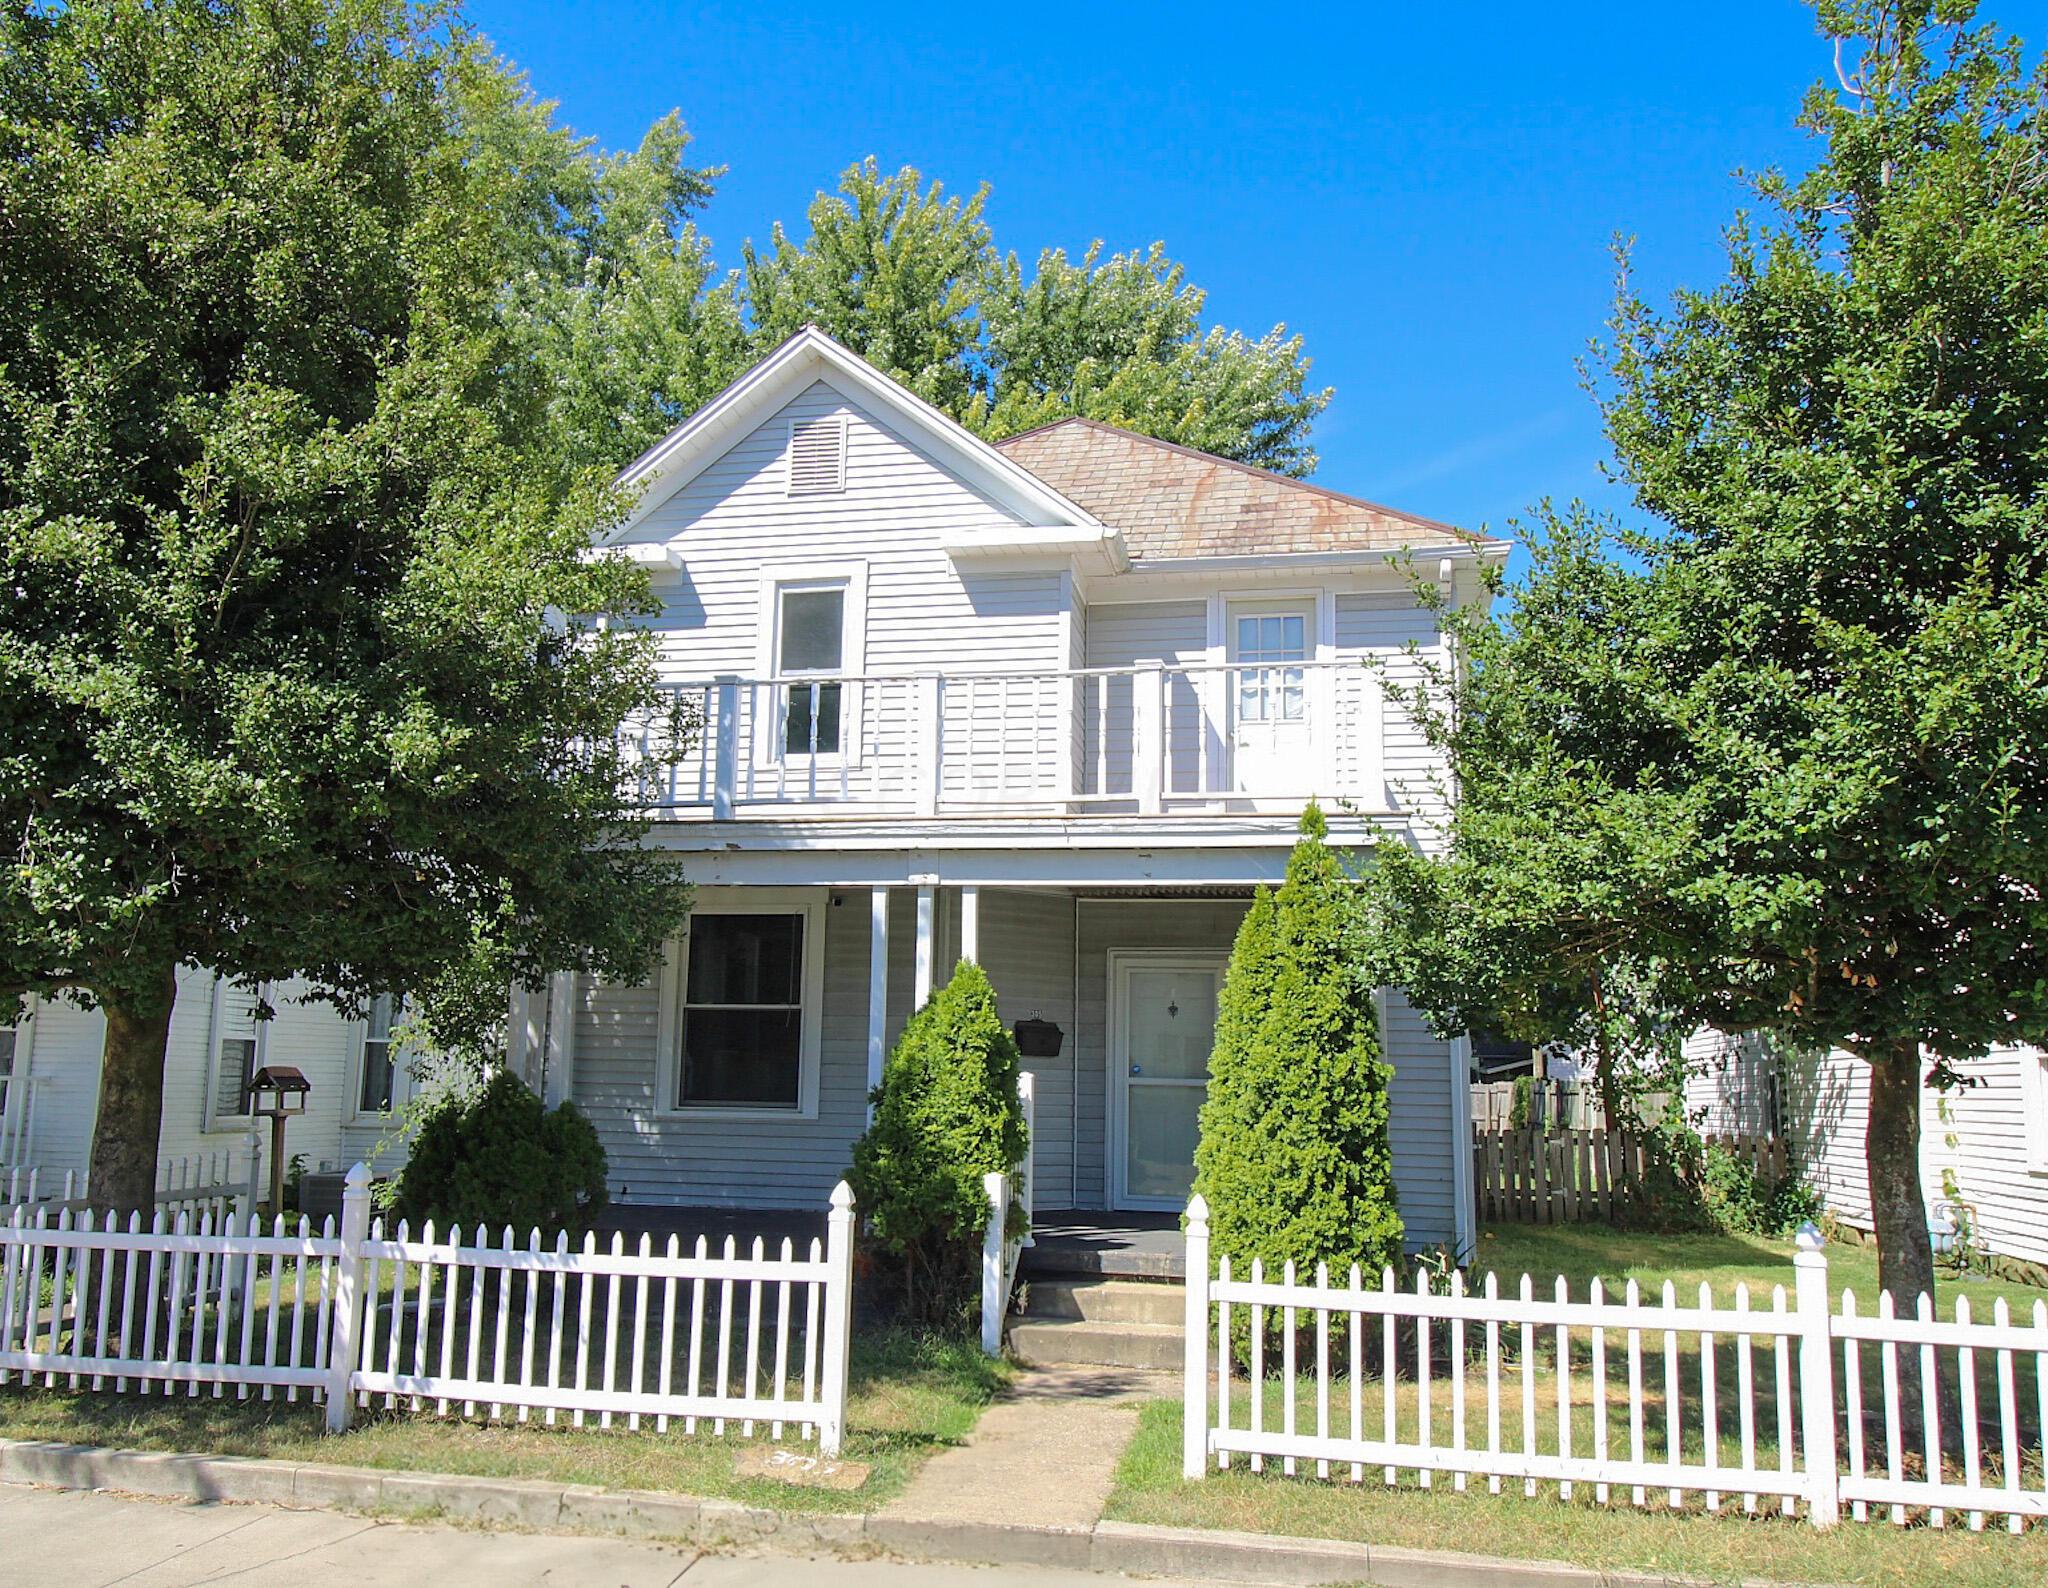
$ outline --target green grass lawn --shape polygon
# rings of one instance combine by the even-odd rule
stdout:
[[[1666,1279],[1674,1281],[1683,1301],[1695,1300],[1702,1281],[1710,1286],[1718,1303],[1731,1303],[1738,1283],[1750,1285],[1753,1304],[1769,1305],[1770,1286],[1784,1284],[1790,1299],[1794,1281],[1791,1240],[1707,1234],[1663,1234],[1620,1231],[1596,1223],[1552,1226],[1497,1225],[1482,1232],[1474,1268],[1475,1279],[1490,1269],[1496,1273],[1503,1294],[1516,1293],[1522,1273],[1531,1274],[1540,1295],[1547,1296],[1557,1274],[1568,1278],[1574,1298],[1583,1299],[1591,1279],[1598,1274],[1611,1293],[1632,1277],[1654,1299]],[[1936,1310],[1949,1317],[1957,1297],[1968,1297],[1975,1320],[1989,1322],[1996,1299],[2007,1301],[2015,1322],[2030,1322],[2035,1302],[2048,1302],[2048,1291],[2019,1283],[1973,1275],[1962,1280],[1944,1275],[1937,1283]],[[1860,1312],[1876,1312],[1878,1288],[1876,1247],[1835,1242],[1827,1247],[1830,1292],[1837,1306],[1844,1288],[1855,1292]]]
[[[965,1437],[1008,1374],[1006,1366],[984,1358],[972,1342],[871,1328],[855,1331],[843,1457],[872,1465],[869,1481],[855,1493],[807,1489],[736,1475],[736,1458],[746,1443],[732,1424],[724,1436],[683,1433],[678,1419],[666,1434],[625,1428],[548,1428],[540,1422],[481,1425],[406,1413],[366,1412],[346,1435],[326,1437],[317,1405],[225,1397],[117,1395],[78,1390],[10,1385],[0,1390],[0,1437],[55,1440],[139,1449],[195,1451],[369,1467],[536,1479],[691,1494],[793,1510],[870,1510],[894,1496],[926,1458]]]

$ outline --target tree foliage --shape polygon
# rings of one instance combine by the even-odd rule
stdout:
[[[1024,1157],[1026,1133],[1018,1091],[1020,1059],[1014,1039],[998,1017],[994,989],[978,964],[962,960],[948,983],[911,1017],[887,1060],[881,1082],[872,1095],[873,1121],[854,1146],[851,1179],[872,1248],[890,1275],[908,1316],[948,1327],[963,1318],[978,1292],[978,1260],[990,1212],[983,1179],[989,1172],[1009,1173]]]
[[[713,284],[708,260],[693,230],[670,230],[679,265],[638,288],[652,318],[667,314],[709,346],[674,381],[662,376],[659,349],[636,349],[631,363],[663,391],[709,395],[722,359],[727,377],[810,323],[818,326],[967,426],[994,440],[1067,416],[1084,416],[1285,473],[1305,476],[1317,462],[1307,434],[1331,392],[1311,388],[1301,339],[1277,328],[1258,338],[1203,322],[1206,296],[1157,242],[1146,250],[1104,256],[1099,241],[1078,261],[1047,248],[1028,274],[1015,253],[1001,254],[984,214],[989,189],[953,197],[912,167],[885,176],[871,158],[845,169],[834,193],[819,193],[808,208],[801,239],[778,222],[764,247],[745,246],[740,281]],[[659,251],[662,234],[649,226],[644,246]],[[746,340],[732,333],[743,314]]]
[[[95,1181],[120,1207],[144,1204],[152,1184],[173,966],[193,961],[250,981],[302,974],[347,1008],[387,988],[418,991],[429,1035],[446,1045],[482,1041],[510,981],[577,964],[640,977],[686,905],[676,876],[622,833],[616,724],[653,700],[650,649],[629,626],[560,618],[645,611],[644,576],[612,561],[585,561],[590,526],[611,507],[548,450],[519,341],[507,324],[509,283],[571,242],[571,209],[537,201],[534,171],[577,171],[585,158],[443,14],[388,0],[289,0],[262,7],[85,0],[58,8],[11,6],[0,17],[0,569],[0,808],[17,857],[0,880],[0,995],[71,993],[107,1008],[108,1044],[94,1154]]]
[[[1371,1274],[1401,1259],[1403,1229],[1392,1171],[1388,1088],[1393,1071],[1381,1052],[1371,954],[1361,952],[1348,879],[1326,842],[1324,817],[1311,805],[1279,890],[1259,890],[1237,934],[1219,1004],[1207,1095],[1201,1113],[1194,1189],[1207,1199],[1214,1247],[1242,1272],[1255,1257],[1275,1272],[1290,1259],[1307,1271],[1324,1260],[1340,1275],[1356,1262]]]
[[[1580,512],[1546,513],[1511,608],[1453,617],[1468,668],[1431,724],[1462,790],[1444,863],[1390,855],[1384,896],[1426,968],[1410,985],[1447,1020],[1501,1008],[1538,1027],[1588,1005],[1599,975],[1631,966],[1672,1019],[1778,1032],[1804,1048],[1847,1047],[1873,1066],[1867,1149],[1884,1283],[1904,1307],[1933,1281],[1916,1152],[1922,1068],[1942,1080],[1992,1045],[2048,1030],[2048,495],[2048,191],[2043,70],[2023,71],[2018,43],[1974,24],[1967,4],[1829,2],[1819,17],[1841,49],[1841,82],[1813,90],[1801,119],[1820,143],[1812,170],[1756,183],[1766,216],[1730,228],[1726,279],[1656,311],[1624,284],[1597,371],[1617,472],[1658,527],[1619,535]]]

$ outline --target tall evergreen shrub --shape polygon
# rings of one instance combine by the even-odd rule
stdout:
[[[1356,1262],[1370,1274],[1400,1258],[1402,1233],[1391,1163],[1388,1087],[1393,1071],[1382,1055],[1373,986],[1353,949],[1348,889],[1319,808],[1310,805],[1280,889],[1258,893],[1237,934],[1221,998],[1196,1162],[1195,1187],[1209,1204],[1213,1249],[1243,1275],[1256,1257],[1275,1273],[1290,1259],[1307,1272],[1323,1260],[1339,1275]]]
[[[962,1322],[978,1292],[978,1257],[988,1221],[984,1176],[991,1171],[1009,1172],[1022,1157],[1027,1139],[1018,1094],[1020,1059],[1013,1037],[998,1017],[994,990],[979,964],[962,960],[945,986],[912,1016],[885,1065],[882,1081],[872,1095],[874,1122],[854,1146],[851,1176],[877,1278],[896,1291],[903,1311],[913,1321],[949,1326]]]

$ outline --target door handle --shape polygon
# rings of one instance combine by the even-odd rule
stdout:
[[[1134,1077],[1141,1076],[1143,1072],[1141,1066],[1135,1062],[1129,1065],[1129,1075]]]

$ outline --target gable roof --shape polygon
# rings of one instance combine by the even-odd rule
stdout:
[[[1121,531],[1134,560],[1484,546],[1484,539],[1448,524],[1411,515],[1302,481],[1084,418],[1065,418],[997,443],[998,450],[1105,523]]]
[[[1035,527],[1071,527],[1091,538],[1115,541],[1114,532],[1081,506],[813,326],[806,326],[720,392],[698,411],[618,474],[617,486],[640,491],[634,509],[602,538],[605,545],[625,539],[649,514],[749,432],[814,383],[821,380],[956,471],[961,478]]]

